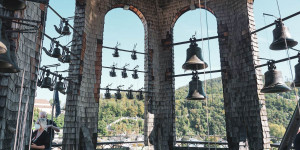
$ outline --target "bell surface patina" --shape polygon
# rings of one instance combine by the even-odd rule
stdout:
[[[204,69],[208,67],[207,63],[203,61],[202,53],[200,52],[202,51],[201,48],[199,48],[196,42],[196,37],[195,39],[194,37],[190,39],[191,45],[190,43],[190,47],[187,50],[187,54],[185,63],[183,64],[182,68],[186,70],[197,70]]]
[[[298,42],[294,40],[291,36],[289,31],[287,27],[285,27],[281,19],[275,21],[276,25],[275,29],[273,31],[273,41],[271,45],[270,44],[270,49],[273,50],[285,50],[285,49],[293,47],[297,45],[298,43]]]
[[[265,84],[263,88],[261,90],[262,93],[273,93],[286,92],[292,90],[284,83],[281,71],[276,70],[276,66],[274,65],[274,61],[272,60],[273,61],[268,61],[268,71],[264,74],[265,76]]]

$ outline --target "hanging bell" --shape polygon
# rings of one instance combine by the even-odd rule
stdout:
[[[300,87],[300,54],[299,52],[298,57],[299,55],[298,64],[295,65],[295,75],[294,86],[296,87]]]
[[[133,74],[132,75],[133,80],[134,79],[138,79],[139,78],[137,72],[137,70],[135,69]]]
[[[187,50],[187,54],[186,61],[183,65],[182,68],[186,70],[197,70],[204,69],[208,67],[207,63],[203,61],[202,55],[201,50],[202,52],[201,48],[199,48],[196,42],[196,38],[194,37],[189,39],[191,43],[190,46]]]
[[[0,40],[0,54],[6,53],[7,49],[6,45],[2,42]]]
[[[119,57],[119,55],[118,48],[115,48],[115,50],[113,54],[112,53],[113,57]]]
[[[116,77],[115,66],[113,66],[111,71],[110,72],[110,76],[112,77]]]
[[[133,95],[132,90],[129,90],[127,94],[126,92],[126,97],[129,99],[133,99],[134,98]]]
[[[287,27],[285,27],[281,19],[275,21],[276,26],[274,30],[273,31],[273,41],[271,45],[270,44],[270,49],[273,50],[285,50],[285,49],[293,47],[297,45],[298,43],[298,42],[294,40],[291,36]]]
[[[16,62],[13,61],[12,56],[14,56],[10,54],[10,50],[5,47],[3,47],[3,49],[6,48],[6,52],[5,53],[1,53],[0,56],[0,72],[5,73],[16,73],[20,71],[19,67],[17,66]],[[4,44],[3,46],[5,46]]]
[[[136,51],[133,51],[131,55],[132,60],[136,60],[137,58]]]
[[[51,89],[52,85],[52,81],[50,77],[49,76],[49,72],[47,72],[46,76],[42,81],[41,88],[47,88]]]
[[[51,55],[51,57],[57,58],[61,58],[61,53],[59,48],[57,44],[53,51]]]
[[[61,34],[64,35],[70,35],[71,34],[70,29],[68,25],[68,21],[65,21],[65,25],[62,30]]]
[[[3,6],[7,9],[15,11],[18,10],[22,10],[26,8],[26,4],[24,0],[4,0],[3,2]]]
[[[65,89],[64,87],[64,83],[60,80],[63,80],[60,78],[58,82],[56,82],[54,89],[62,93],[64,93]]]
[[[122,99],[122,96],[120,90],[119,88],[115,94],[115,98],[118,99]]]
[[[126,68],[124,66],[122,73],[122,78],[127,78],[128,76],[126,70]]]
[[[105,99],[111,99],[111,95],[109,89],[107,87],[105,94],[104,95]]]
[[[200,81],[198,76],[197,72],[193,72],[192,82],[191,80],[189,83],[189,89],[188,96],[185,98],[188,100],[205,100],[206,98],[206,94],[204,92],[202,85],[202,81]]]
[[[139,94],[137,95],[136,96],[137,99],[139,100],[143,100],[144,99],[143,92],[142,90],[139,90]]]
[[[65,55],[63,60],[65,64],[66,63],[70,63],[71,62],[71,58],[70,54],[66,54],[68,55]]]
[[[270,60],[269,62],[268,60],[268,71],[264,74],[265,78],[265,84],[263,88],[261,90],[262,93],[273,93],[286,92],[292,90],[284,83],[281,71],[276,70],[276,66],[273,64],[275,64],[274,60]]]

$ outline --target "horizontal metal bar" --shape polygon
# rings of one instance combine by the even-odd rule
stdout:
[[[275,61],[274,63],[278,63],[290,60],[294,59],[299,58],[299,55],[296,55],[289,58],[286,58]],[[255,68],[258,68],[263,67],[268,65],[268,63],[266,63],[264,64],[255,66]]]
[[[111,91],[118,91],[119,89],[108,89]],[[126,92],[131,91],[129,90],[123,90],[121,88],[120,91]],[[133,92],[141,92],[138,90],[131,90]],[[150,93],[152,92],[145,91],[141,91],[144,93]],[[108,90],[105,88],[100,88],[100,90]]]
[[[10,20],[18,20],[32,22],[37,23],[41,23],[41,21],[35,20],[25,19],[21,18],[9,17],[0,15],[0,18]]]
[[[256,30],[250,33],[252,34],[256,33],[270,27],[276,24],[274,23],[276,22],[272,23],[263,27]],[[297,12],[284,18],[282,18],[282,21],[284,21],[296,16],[300,14],[300,11]]]
[[[197,144],[209,144],[224,145],[228,145],[228,143],[226,142],[217,142],[203,141],[176,141],[176,143],[182,143]]]
[[[77,85],[77,82],[75,82],[72,80],[65,77],[63,77],[60,75],[56,73],[54,73],[47,69],[43,68],[38,68],[41,70],[45,72],[49,72],[49,74],[50,74],[57,77],[61,77],[61,78],[70,82],[76,83]]]
[[[133,50],[129,50],[121,49],[118,48],[119,51],[130,52],[131,52],[132,54]],[[104,46],[102,46],[103,48],[115,50],[116,48]],[[146,53],[136,51],[137,54],[141,54],[148,55]]]
[[[213,37],[209,37],[198,39],[196,39],[197,42],[202,41],[214,39],[221,37],[223,36],[211,36]],[[189,41],[183,41],[185,42],[180,42],[167,45],[168,46],[174,46],[178,45],[187,44],[191,42]]]
[[[213,73],[222,72],[222,70],[214,70],[212,71],[198,72],[198,74],[200,74]],[[170,77],[175,77],[188,76],[193,75],[193,73],[189,73],[187,74],[183,74],[173,75]]]
[[[102,66],[102,68],[112,69],[114,67],[110,67]],[[149,73],[148,72],[144,71],[138,71],[137,69],[137,72],[145,73]],[[123,68],[119,68],[115,67],[116,70],[123,70]],[[136,71],[134,70],[126,69],[126,71]]]

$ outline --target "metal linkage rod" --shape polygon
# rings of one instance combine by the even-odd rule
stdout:
[[[199,72],[196,74],[200,74],[213,73],[222,72],[222,70],[213,70],[211,71]],[[177,77],[188,76],[193,75],[193,73],[190,73],[186,74],[181,74],[170,76],[173,77]]]
[[[120,91],[129,92],[127,91],[137,92],[141,92],[137,90],[124,90],[120,89]],[[110,91],[119,91],[119,89],[111,89],[109,88]],[[107,90],[107,88],[100,88],[100,90]],[[144,93],[149,93],[151,92],[145,91],[141,91]]]
[[[282,62],[287,61],[290,59],[294,59],[299,58],[299,55],[296,55],[289,58],[286,58],[275,61],[274,63],[278,63]],[[263,67],[269,65],[266,63],[264,64],[255,66],[255,68],[258,68]]]
[[[131,50],[119,49],[118,47],[119,52],[120,51],[129,52],[134,52]],[[103,48],[115,50],[116,48],[104,46],[102,46]],[[148,55],[146,53],[136,51],[137,54],[141,54]]]
[[[56,41],[52,38],[48,35],[46,33],[42,32],[46,37],[52,41],[55,41],[55,43],[59,45],[59,46],[63,48],[63,50],[67,51],[68,52],[79,60],[80,60],[80,57],[79,57],[75,54],[70,51],[71,50],[66,49],[66,46],[61,45],[60,43]]]
[[[114,67],[110,67],[102,66],[102,68],[106,68],[111,69]],[[148,72],[144,71],[138,71],[137,69],[137,72],[145,73],[149,73]],[[119,68],[115,67],[116,70],[123,70],[123,68]],[[136,71],[134,70],[126,69],[126,71]]]
[[[256,30],[250,33],[252,34],[256,33],[270,27],[276,24],[274,23],[276,22],[272,23],[263,27]],[[300,11],[297,12],[284,18],[282,18],[282,21],[284,21],[296,16],[300,14]]]
[[[48,73],[54,76],[59,77],[60,77],[65,80],[72,82],[74,82],[72,80],[65,78],[67,77],[62,77],[62,76],[56,73],[54,73],[47,69],[43,68],[38,68],[41,70],[45,72],[50,72]]]
[[[199,41],[202,41],[214,39],[221,37],[223,36],[211,36],[213,37],[209,37],[198,39],[196,39],[197,43]],[[189,41],[185,41],[183,42],[174,43],[172,44],[166,46],[172,46],[185,44],[192,43]]]
[[[64,18],[55,10],[49,5],[48,6],[61,20],[65,20],[65,18]],[[74,30],[72,31],[74,31],[81,36],[81,34],[76,30],[74,29],[76,28],[72,27],[68,22],[68,26]]]

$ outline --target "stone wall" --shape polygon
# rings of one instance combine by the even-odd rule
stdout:
[[[13,60],[18,62],[17,64],[21,70],[19,73],[0,73],[0,145],[0,150],[10,150],[14,147],[17,149],[25,148],[25,145],[29,145],[31,133],[32,120],[36,86],[37,75],[40,58],[41,40],[42,36],[41,33],[44,29],[45,6],[38,3],[26,2],[26,9],[21,11],[9,11],[1,6],[0,11],[0,16],[14,17],[33,20],[42,21],[42,23],[38,25],[39,30],[35,33],[26,33],[8,32],[7,35],[10,43],[6,45],[10,52]],[[11,30],[26,29],[31,28],[10,22],[12,20],[2,19],[2,41],[4,30]],[[22,95],[21,93],[22,80],[24,76]]]

